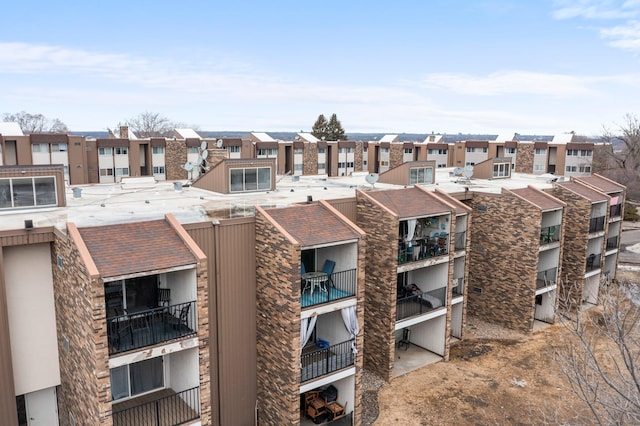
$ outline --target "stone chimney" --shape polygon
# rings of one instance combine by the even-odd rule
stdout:
[[[120,126],[119,138],[122,139],[127,139],[129,138],[128,127],[129,126],[123,125]]]

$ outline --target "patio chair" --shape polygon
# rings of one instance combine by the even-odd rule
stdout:
[[[168,307],[170,304],[170,289],[166,288],[159,288],[158,291],[158,306],[161,307]]]
[[[328,281],[331,285],[335,287],[334,283],[332,279],[332,276],[336,263],[337,262],[327,259],[324,263],[322,270],[322,272],[326,273],[328,277]]]
[[[166,325],[171,325],[173,329],[178,330],[183,326],[189,328],[188,322],[191,303],[187,303],[180,310],[178,316],[172,315],[166,317],[165,322]]]

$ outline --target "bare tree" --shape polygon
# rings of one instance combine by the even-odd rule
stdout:
[[[125,121],[124,125],[128,126],[131,131],[138,137],[144,138],[147,137],[166,137],[171,136],[175,125],[171,120],[159,113],[146,111]]]
[[[621,143],[621,149],[617,150],[612,150],[609,155],[612,165],[610,169],[605,172],[607,176],[625,185],[629,188],[629,192],[628,196],[631,198],[640,198],[640,121],[637,116],[628,113],[624,118],[623,123],[618,125],[616,129],[612,130],[605,127],[602,139],[606,142],[614,144]]]
[[[562,372],[566,377],[574,394],[585,403],[587,410],[583,419],[586,423],[629,425],[640,424],[640,289],[638,284],[625,280],[607,285],[604,281],[601,286],[601,305],[584,313],[579,310],[560,311],[560,322],[568,328],[567,338],[562,345],[554,348],[556,360]],[[561,305],[570,306],[570,302]]]
[[[17,122],[22,130],[24,134],[41,133],[68,133],[69,131],[68,127],[62,121],[57,118],[51,119],[47,119],[43,114],[31,114],[24,111],[12,114],[8,113],[3,113],[3,121],[8,122]]]

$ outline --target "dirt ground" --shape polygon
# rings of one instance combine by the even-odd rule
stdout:
[[[573,395],[554,361],[552,345],[563,341],[566,331],[562,326],[557,324],[531,335],[514,337],[514,333],[484,333],[485,327],[475,318],[469,318],[465,338],[451,346],[450,362],[442,362],[425,367],[393,380],[381,388],[378,394],[379,415],[375,425],[500,425],[585,424],[584,418],[578,420],[577,413],[584,411],[584,406]],[[640,277],[640,273],[631,271],[620,271],[618,278],[628,277],[637,282]]]

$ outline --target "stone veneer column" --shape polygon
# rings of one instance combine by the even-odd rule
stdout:
[[[300,425],[300,419],[300,290],[300,246],[294,246],[258,209],[256,213],[256,288],[257,310],[256,335],[257,341],[257,379],[258,419],[260,425]]]
[[[200,421],[202,425],[212,425],[211,395],[210,351],[209,316],[208,279],[208,272],[207,261],[201,261],[196,268],[197,303],[199,352],[199,375],[200,397]]]
[[[562,275],[558,277],[559,281],[559,301],[563,303],[563,308],[573,309],[580,306],[582,300],[585,280],[587,248],[588,244],[588,233],[592,206],[590,201],[561,186],[557,185],[547,192],[568,204],[564,211],[563,225],[561,229],[563,245],[562,258]]]
[[[366,258],[367,272],[365,280],[364,349],[364,367],[375,372],[388,381],[391,380],[394,364],[397,268],[398,246],[398,231],[399,222],[397,217],[373,203],[359,191],[357,191],[357,225],[362,229],[367,231],[367,239]]]
[[[187,179],[187,171],[181,167],[187,162],[187,147],[184,140],[174,140],[166,139],[165,156],[165,162],[166,180],[183,180]]]
[[[361,141],[356,141],[356,145],[354,155],[354,170],[357,172],[367,171],[363,169],[363,142]]]
[[[518,143],[516,151],[516,167],[515,171],[518,173],[533,173],[534,153],[534,143]]]
[[[404,149],[404,145],[401,143],[390,143],[389,164],[389,169],[394,168],[403,164]]]
[[[318,152],[317,143],[304,143],[303,152],[303,175],[318,175]]]
[[[60,426],[71,425],[71,416],[77,425],[89,422],[96,425],[112,426],[110,380],[108,362],[109,358],[107,339],[106,314],[104,300],[104,284],[102,280],[89,272],[74,238],[80,236],[77,232],[73,235],[70,228],[66,238],[58,237],[54,243],[52,258],[57,331],[61,381],[58,395]],[[62,266],[57,266],[59,256]]]
[[[512,329],[528,333],[533,330],[535,302],[536,276],[538,260],[539,237],[541,220],[541,211],[517,197],[509,194],[492,194],[474,193],[471,203],[473,213],[471,249],[469,263],[469,277],[468,308],[470,313],[489,321],[499,323]],[[479,295],[473,291],[475,287],[483,292]]]

